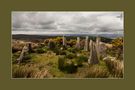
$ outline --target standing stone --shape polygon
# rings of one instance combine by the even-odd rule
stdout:
[[[99,37],[97,37],[96,40],[96,48],[98,56],[99,59],[103,58],[107,56],[107,51],[106,53],[107,48],[105,44],[106,43],[101,42],[101,38]]]
[[[107,56],[107,48],[106,43],[101,42],[100,45],[100,57],[104,58],[105,57]]]
[[[26,52],[28,52],[28,47],[25,45],[23,48],[21,53],[18,59],[17,60],[18,64],[22,62]]]
[[[90,55],[88,61],[88,63],[93,65],[94,64],[98,64],[99,62],[98,56],[97,55],[96,46],[94,42],[92,40],[91,42],[90,51]]]
[[[86,36],[84,49],[86,51],[88,51],[88,36]]]
[[[90,40],[89,45],[89,52],[91,50],[92,44],[92,42],[94,41]]]
[[[96,48],[98,59],[100,59],[100,51],[101,53],[100,45],[101,39],[102,38],[98,37],[96,39]]]
[[[66,39],[63,34],[63,46],[66,46]]]
[[[77,37],[77,39],[76,48],[80,49],[80,37]]]

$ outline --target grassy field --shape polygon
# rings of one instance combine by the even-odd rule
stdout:
[[[75,37],[74,38],[70,37],[70,38],[66,40],[66,44],[64,46],[63,43],[63,37],[52,37],[54,38],[47,37],[49,38],[41,39],[28,40],[24,39],[20,40],[21,39],[13,39],[12,42],[12,77],[15,78],[65,78],[123,78],[123,73],[124,75],[123,68],[124,70],[123,57],[123,39],[119,38],[112,40],[102,39],[101,42],[103,42],[106,47],[106,49],[101,53],[100,54],[100,58],[98,58],[99,63],[95,64],[92,64],[88,63],[91,54],[89,48],[88,51],[84,50],[85,42],[85,38],[80,38],[79,47],[79,49],[76,45],[77,41]],[[23,56],[22,60],[18,63],[18,59],[20,56],[22,52],[22,50],[24,46],[25,46],[29,47],[27,52],[24,53]],[[31,47],[30,47],[26,44],[31,43]],[[92,42],[96,42],[94,38]]]

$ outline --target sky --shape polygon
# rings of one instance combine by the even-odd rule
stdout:
[[[51,11],[53,12],[48,11],[44,11],[40,12],[34,11],[35,12],[29,11],[26,12],[22,11],[13,11],[12,14],[12,34],[80,34],[84,33],[89,34],[123,34],[124,30],[124,13],[121,11],[108,11],[104,12],[102,11],[90,12],[92,11],[87,12],[81,11],[83,12],[73,11],[56,11],[58,12]]]

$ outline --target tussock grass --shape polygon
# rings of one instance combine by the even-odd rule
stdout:
[[[12,70],[12,77],[15,78],[42,78],[51,77],[51,76],[46,67],[42,66],[42,64],[27,64],[25,65],[13,65]]]
[[[108,78],[110,74],[109,73],[108,68],[106,67],[104,62],[100,62],[100,64],[87,66],[86,67],[87,63],[85,66],[78,69],[77,77],[82,78]]]
[[[58,77],[63,76],[63,73],[59,71],[57,64],[58,62],[58,56],[54,55],[56,54],[52,52],[47,52],[49,53],[39,54],[32,54],[33,57],[31,58],[31,62],[23,63],[16,65],[18,64],[13,64],[12,69],[12,77],[15,78],[47,78]]]
[[[105,61],[108,68],[112,76],[112,77],[123,78],[124,70],[124,65],[123,61],[115,60],[107,60]]]

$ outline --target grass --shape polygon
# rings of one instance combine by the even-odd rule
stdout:
[[[77,57],[72,59],[66,58],[64,59],[68,60],[65,62],[64,60],[64,64],[61,65],[65,65],[64,68],[67,71],[61,71],[58,67],[58,62],[59,56],[52,52],[53,51],[48,51],[47,53],[39,54],[33,53],[31,54],[32,58],[29,61],[31,62],[25,62],[19,65],[15,64],[13,64],[12,70],[12,74],[13,78],[101,78],[118,77],[123,77],[119,75],[121,75],[121,71],[113,67],[119,67],[113,65],[117,65],[119,64],[114,64],[114,62],[106,62],[102,60],[100,60],[100,63],[96,65],[90,65],[90,67],[86,61],[87,56],[86,58],[84,55],[77,56]],[[73,68],[74,65],[77,65],[77,71],[73,73],[69,73]],[[71,61],[74,63],[69,63],[69,61]],[[81,66],[81,67],[79,66],[80,64]],[[78,60],[79,58],[79,62]]]
[[[56,54],[50,51],[49,52],[41,54],[33,54],[33,58],[31,60],[32,62],[39,63],[45,63],[45,64],[50,62],[55,63],[57,63],[58,57],[58,56],[54,55]]]
[[[123,77],[123,74],[121,70],[124,70],[122,69],[117,68],[120,67],[119,63],[115,61],[115,62],[110,61],[106,61],[100,60],[99,64],[95,65],[90,65],[90,67],[86,61],[86,55],[81,55],[71,59],[67,58],[64,59],[68,60],[65,62],[64,60],[64,64],[61,65],[65,65],[64,68],[67,71],[61,71],[58,67],[58,63],[59,55],[57,55],[51,51],[47,51],[49,52],[41,54],[32,53],[31,56],[32,56],[29,61],[31,62],[26,62],[19,64],[21,65],[13,64],[12,71],[12,77],[15,78],[105,78],[116,77],[120,78]],[[70,73],[70,72],[73,68],[74,64],[75,66],[76,64],[78,69],[76,69],[77,71],[73,73]],[[19,55],[17,54],[17,52],[14,57]],[[69,61],[72,61],[72,63],[69,63]],[[80,66],[81,64],[81,68]]]
[[[35,66],[23,65],[13,65],[12,68],[12,77],[14,78],[18,77],[16,78],[33,78],[34,77],[34,73],[39,71],[39,69],[34,67]]]
[[[121,61],[117,60],[112,61],[110,60],[105,61],[103,60],[99,60],[99,64],[94,65],[90,65],[87,63],[90,54],[89,51],[86,51],[77,49],[73,46],[74,44],[70,46],[70,42],[67,49],[67,48],[63,47],[59,42],[59,46],[56,46],[54,49],[55,44],[51,42],[49,45],[50,47],[49,49],[48,46],[43,46],[32,49],[35,50],[34,52],[26,54],[24,58],[24,61],[19,64],[16,63],[16,60],[19,56],[21,52],[20,49],[17,48],[20,46],[12,48],[15,49],[13,54],[12,55],[12,77],[15,78],[111,78],[122,78],[123,76],[123,64]],[[60,58],[62,56],[65,58]]]
[[[32,54],[31,62],[27,63],[22,63],[21,65],[13,64],[12,69],[12,77],[15,78],[44,78],[49,77],[47,78],[58,77],[62,77],[64,76],[63,72],[62,72],[59,70],[57,65],[58,61],[58,56],[57,56],[52,52],[49,51],[48,53],[40,54]]]
[[[109,77],[109,73],[107,69],[108,68],[105,68],[101,66],[97,65],[92,65],[94,66],[91,66],[84,77],[87,78],[108,78]]]
[[[123,78],[124,70],[123,72],[124,68],[123,65],[123,61],[115,60],[106,60],[105,63],[106,61],[106,66],[107,66],[110,72],[112,77],[121,78]]]
[[[50,68],[49,72],[50,70],[50,72],[53,76],[53,78],[60,78],[64,77],[65,74],[57,68]]]
[[[99,62],[101,63],[94,65],[90,65],[90,66],[86,63],[84,63],[83,67],[81,67],[79,68],[77,73],[76,76],[76,77],[81,78],[109,78],[110,75],[108,69],[105,64],[105,62],[101,61]]]

